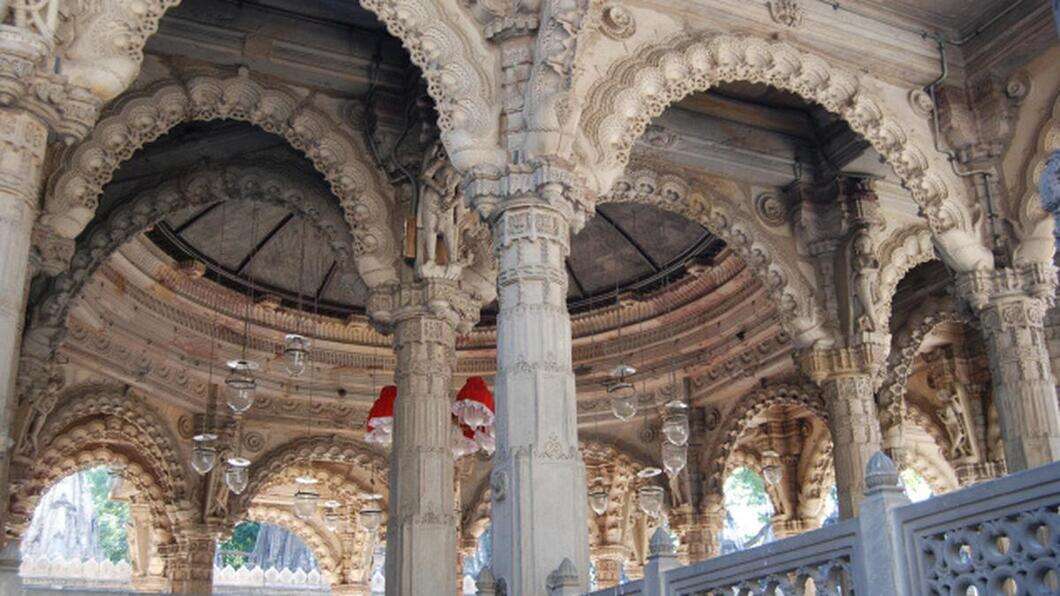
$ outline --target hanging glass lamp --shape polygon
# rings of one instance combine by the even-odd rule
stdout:
[[[656,518],[660,515],[664,497],[664,491],[662,487],[654,484],[642,485],[638,490],[638,505],[643,512],[651,517]]]
[[[258,368],[257,363],[241,359],[228,361],[227,365],[231,371],[224,381],[229,390],[226,396],[226,403],[236,413],[243,413],[253,405],[255,391],[258,386],[252,372]]]
[[[303,336],[298,334],[289,334],[285,336],[283,353],[287,371],[293,377],[298,377],[302,375],[306,369],[308,358],[308,352],[310,345],[310,340]]]
[[[589,505],[596,515],[602,515],[606,512],[608,504],[609,496],[607,492],[601,488],[597,488],[589,493]]]
[[[666,405],[667,411],[662,428],[663,433],[669,443],[680,446],[686,445],[689,437],[689,420],[686,412],[687,406],[682,402],[676,400],[670,402]]]
[[[204,475],[210,472],[216,463],[217,457],[217,452],[213,442],[217,440],[217,435],[209,433],[203,433],[193,437],[194,444],[191,457],[191,464],[194,470],[200,475]]]
[[[303,520],[311,518],[315,515],[320,496],[318,492],[314,488],[318,481],[314,478],[306,476],[300,476],[294,480],[298,486],[298,488],[295,493],[292,508],[296,517]]]
[[[227,459],[228,467],[225,472],[225,482],[230,491],[236,494],[240,494],[246,489],[248,482],[248,468],[251,462],[245,458],[237,457]]]
[[[668,475],[671,477],[677,476],[685,468],[687,461],[687,447],[673,444],[669,442],[663,442],[662,447],[662,458],[664,467]]]
[[[633,367],[626,365],[620,365],[612,371],[612,376],[618,380],[607,388],[612,412],[615,417],[624,422],[633,418],[637,413],[636,398],[636,393],[633,385],[624,379],[628,376],[637,372]]]

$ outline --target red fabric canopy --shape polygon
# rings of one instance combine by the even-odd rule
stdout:
[[[369,431],[380,422],[387,422],[393,419],[394,411],[394,407],[397,395],[397,387],[393,385],[387,385],[381,389],[380,394],[371,407],[366,424],[366,426]]]
[[[468,378],[464,385],[457,395],[457,401],[466,400],[479,403],[483,405],[491,412],[495,413],[494,397],[482,377],[474,376]]]

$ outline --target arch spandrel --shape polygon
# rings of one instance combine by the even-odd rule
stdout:
[[[244,121],[284,138],[295,148],[303,152],[326,179],[340,203],[354,240],[353,253],[359,272],[369,287],[396,282],[399,252],[395,221],[396,200],[392,188],[384,183],[355,132],[329,118],[326,108],[319,108],[292,89],[265,86],[243,71],[231,77],[196,76],[184,83],[170,80],[162,81],[122,98],[84,141],[63,155],[63,166],[49,179],[40,226],[70,241],[80,235],[95,214],[103,189],[124,161],[137,151],[183,122],[228,119]]]
[[[980,240],[980,220],[964,198],[965,188],[931,146],[928,122],[894,99],[900,94],[885,90],[885,84],[849,73],[817,56],[785,43],[744,36],[656,31],[656,38],[667,41],[647,42],[608,66],[599,68],[600,78],[585,86],[586,107],[579,125],[578,157],[590,186],[600,193],[610,188],[628,162],[633,145],[653,118],[690,93],[705,91],[720,82],[742,81],[764,83],[799,95],[842,117],[854,131],[864,137],[889,164],[912,195],[927,220],[935,240],[952,267],[961,271],[992,265],[992,257]]]

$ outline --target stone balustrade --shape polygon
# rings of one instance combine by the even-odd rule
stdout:
[[[927,594],[1060,594],[1060,461],[913,504],[902,494],[894,464],[879,452],[869,462],[866,477],[866,495],[858,517],[791,538],[681,568],[668,534],[660,530],[653,537],[644,579],[594,592],[592,596],[626,596],[805,594],[923,595]]]

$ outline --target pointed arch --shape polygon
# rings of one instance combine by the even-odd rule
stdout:
[[[704,91],[721,82],[743,81],[764,83],[803,97],[841,117],[886,160],[911,193],[926,218],[935,239],[954,268],[964,271],[992,264],[992,257],[980,241],[974,212],[961,199],[965,189],[931,148],[922,148],[901,123],[900,117],[911,113],[906,107],[901,114],[876,85],[788,43],[769,41],[751,36],[700,33],[668,36],[665,41],[647,43],[616,62],[588,90],[585,111],[580,122],[580,156],[585,162],[585,176],[599,193],[608,190],[628,161],[635,141],[642,135],[650,121],[671,105],[691,93]]]

